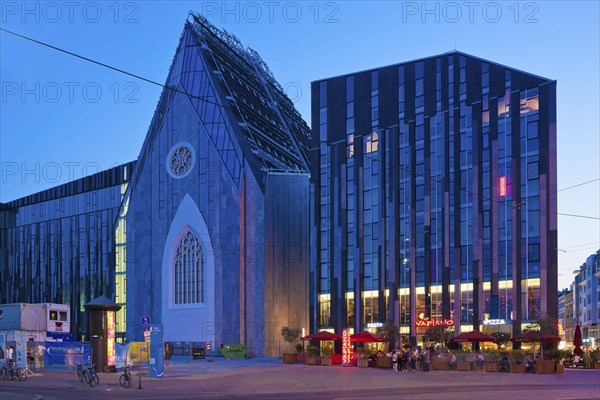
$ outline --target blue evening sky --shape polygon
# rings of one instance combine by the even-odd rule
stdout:
[[[306,120],[310,122],[310,81],[447,52],[455,49],[558,81],[558,188],[564,188],[600,177],[599,100],[600,11],[598,1],[491,2],[487,1],[444,2],[280,1],[223,2],[106,1],[40,2],[5,1],[0,3],[0,26],[164,84],[189,9],[203,13],[215,25],[236,35],[242,42],[258,51]],[[0,201],[7,202],[137,158],[161,91],[159,87],[2,32],[0,36]],[[567,287],[573,279],[572,271],[600,246],[600,220],[559,216],[559,288]],[[558,212],[600,217],[600,182],[595,182],[559,193]]]

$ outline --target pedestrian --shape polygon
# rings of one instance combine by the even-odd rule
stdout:
[[[6,354],[7,366],[11,366],[13,362],[13,351],[12,347],[7,345],[6,350]]]
[[[398,371],[398,358],[396,352],[396,350],[393,350],[392,353],[392,357],[393,371]]]
[[[44,369],[44,356],[46,349],[42,344],[43,343],[39,342],[38,343],[36,350],[36,370],[39,371],[43,371]]]

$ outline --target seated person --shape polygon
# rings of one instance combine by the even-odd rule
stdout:
[[[575,355],[572,362],[574,367],[577,367],[577,363],[578,365],[581,361],[581,359],[579,355]]]
[[[456,356],[453,353],[449,353],[448,360],[448,362],[450,369],[456,369],[457,365],[457,360]]]
[[[475,357],[475,362],[478,367],[483,367],[485,360],[482,354],[481,353],[477,353],[477,354]]]
[[[510,372],[510,361],[508,355],[505,353],[504,353],[500,362],[500,372]]]
[[[525,365],[526,367],[525,372],[535,372],[535,362],[531,354],[528,354],[525,360]]]

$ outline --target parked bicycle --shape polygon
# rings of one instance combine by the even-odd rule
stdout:
[[[77,364],[77,375],[80,383],[86,382],[92,387],[99,384],[99,378],[98,374],[94,371],[94,364],[89,365],[85,364]]]
[[[131,383],[132,379],[131,374],[129,371],[130,367],[126,365],[123,368],[123,374],[120,376],[119,381],[120,385],[124,388],[127,388],[131,386]]]
[[[4,363],[0,366],[0,375],[2,376],[2,380],[6,380],[25,381],[27,380],[27,376],[25,368],[20,367],[13,364],[8,365]]]

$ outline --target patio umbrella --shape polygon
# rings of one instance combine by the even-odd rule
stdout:
[[[561,341],[561,337],[553,335],[543,334],[537,331],[529,331],[518,336],[511,338],[511,342],[520,342],[524,343],[531,342],[550,342],[557,343]]]
[[[386,339],[374,333],[366,331],[362,331],[352,335],[350,337],[351,342],[386,342]]]
[[[576,325],[576,326],[573,343],[575,347],[574,352],[575,355],[581,356],[585,353],[584,352],[581,348],[582,343],[583,345],[581,330],[580,325]]]
[[[451,339],[451,342],[496,342],[495,338],[478,331],[473,331],[469,332],[465,332]]]
[[[550,342],[557,343],[561,341],[561,338],[558,336],[543,334],[539,331],[529,331],[515,337],[511,338],[511,342],[529,343],[532,342],[540,342],[541,354],[543,358],[543,348],[541,344],[543,342]],[[534,352],[535,354],[535,347]]]
[[[310,334],[301,338],[301,340],[326,341],[331,341],[342,340],[343,338],[342,336],[337,334],[326,331],[321,331],[316,333]]]

